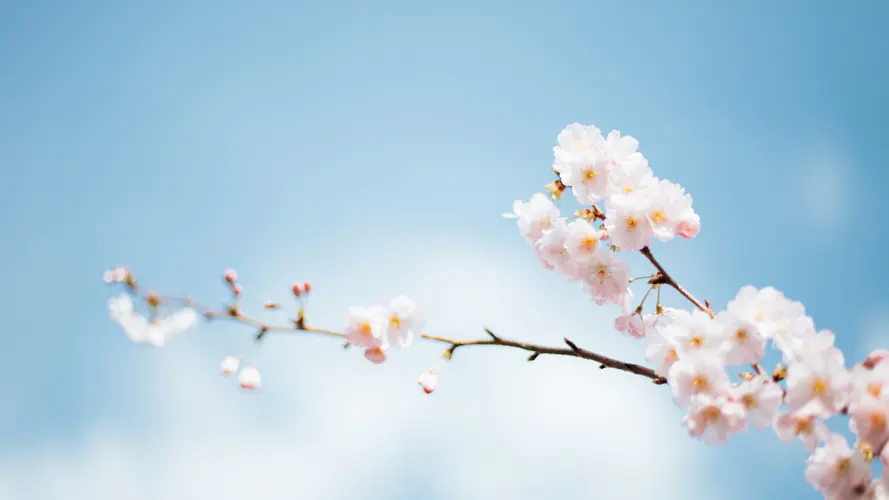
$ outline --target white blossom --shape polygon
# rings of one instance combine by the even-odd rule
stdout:
[[[541,193],[535,193],[528,202],[523,202],[519,200],[515,201],[513,207],[513,213],[503,214],[507,218],[518,218],[517,222],[521,235],[529,242],[534,243],[542,237],[545,230],[550,228],[555,221],[561,216],[559,210],[549,197]]]
[[[827,498],[855,498],[854,491],[866,491],[871,479],[871,469],[869,464],[861,454],[851,448],[845,438],[837,434],[831,434],[826,439],[824,445],[818,448],[806,461],[805,477],[808,482]]]
[[[368,347],[379,345],[382,341],[382,337],[387,325],[386,310],[382,307],[376,306],[374,307],[350,307],[348,313],[347,325],[344,331],[347,341],[351,344],[361,347]]]
[[[643,195],[631,194],[629,195],[617,195],[610,197],[606,203],[607,218],[605,222],[605,226],[611,241],[622,250],[629,251],[637,251],[650,244],[654,233],[648,218],[648,204],[646,199]]]
[[[743,408],[737,403],[724,396],[715,396],[702,393],[695,395],[691,398],[687,416],[683,420],[683,424],[688,428],[690,435],[701,438],[710,444],[721,444],[725,442],[734,434],[744,429],[745,413]]]
[[[599,248],[586,270],[584,281],[585,288],[598,304],[606,303],[619,304],[623,301],[624,296],[629,288],[629,267],[626,262],[616,257],[613,252]]]
[[[831,414],[839,412],[846,403],[853,381],[851,375],[843,366],[838,364],[832,358],[810,357],[793,364],[788,367],[786,402],[794,409],[799,409],[806,405],[812,405],[815,411]]]
[[[691,206],[691,196],[686,194],[681,186],[666,180],[661,180],[650,187],[646,193],[649,200],[647,212],[648,220],[656,237],[665,242],[671,241],[674,237],[682,217]]]
[[[730,387],[729,379],[719,356],[711,351],[696,351],[683,354],[671,367],[667,378],[673,390],[674,398],[679,405],[686,406],[694,395],[701,394],[717,395],[726,393]]]
[[[722,344],[720,348],[726,363],[732,366],[759,363],[765,355],[765,339],[760,335],[757,326],[734,313],[723,311],[717,315],[715,323],[721,331]]]
[[[754,377],[753,379],[745,381],[732,388],[732,396],[744,409],[747,415],[747,422],[754,427],[762,429],[771,425],[782,402],[783,394],[781,387],[771,381],[762,377]]]
[[[384,337],[383,347],[390,347],[401,348],[408,347],[411,343],[414,335],[420,333],[425,323],[415,302],[411,299],[403,295],[394,298],[390,303],[386,315],[387,326]]]
[[[815,450],[817,446],[829,432],[825,423],[819,419],[820,413],[814,407],[805,407],[796,411],[785,411],[778,414],[774,422],[774,427],[777,437],[784,442],[792,442],[798,439],[802,440],[806,449],[811,452]]]

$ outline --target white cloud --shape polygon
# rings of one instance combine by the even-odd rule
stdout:
[[[686,436],[667,391],[632,375],[604,370],[582,360],[543,357],[529,364],[522,353],[501,348],[463,347],[441,371],[439,389],[427,398],[416,384],[416,375],[436,362],[444,346],[423,342],[378,367],[367,363],[356,350],[342,351],[333,340],[272,338],[261,354],[265,388],[260,395],[240,394],[233,381],[214,373],[218,360],[205,354],[209,337],[184,341],[175,348],[153,352],[152,366],[142,369],[117,367],[122,380],[111,397],[126,395],[131,379],[151,379],[153,389],[139,409],[154,425],[142,429],[121,421],[96,421],[77,443],[43,442],[15,455],[0,452],[0,491],[5,499],[214,499],[342,499],[431,497],[471,499],[578,498],[713,498],[712,485],[687,480],[685,470],[705,470],[703,448]],[[477,256],[456,245],[438,245],[436,251],[413,259],[397,258],[398,269],[385,266],[364,271],[362,276],[325,276],[323,284],[362,283],[347,293],[370,296],[376,277],[407,276],[395,282],[423,303],[432,331],[464,338],[479,336],[486,323],[505,336],[556,344],[564,334],[609,354],[638,358],[642,346],[626,341],[610,330],[612,310],[598,310],[578,292],[566,299],[546,295],[549,280],[533,270],[534,258],[517,259],[492,250]],[[336,306],[312,306],[316,313],[337,323]]]

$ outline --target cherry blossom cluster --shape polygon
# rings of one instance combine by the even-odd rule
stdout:
[[[656,310],[643,315],[644,302],[634,307],[629,266],[616,256],[619,251],[646,251],[655,238],[666,243],[677,235],[691,240],[700,230],[700,217],[693,211],[691,197],[678,185],[654,177],[634,138],[615,132],[603,137],[597,127],[571,124],[559,134],[553,168],[560,180],[546,187],[551,196],[537,193],[527,202],[516,201],[509,218],[516,218],[521,235],[531,244],[544,267],[557,271],[574,281],[580,281],[598,304],[621,304],[623,313],[615,320],[615,329],[629,337],[646,340],[645,359],[659,377],[671,386],[674,401],[687,412],[682,422],[691,436],[719,445],[744,430],[772,427],[782,442],[801,441],[811,454],[805,469],[805,479],[828,499],[889,498],[889,478],[872,478],[872,461],[878,456],[885,464],[889,457],[889,352],[879,351],[857,366],[848,370],[842,352],[834,346],[834,333],[817,329],[801,303],[790,300],[774,288],[744,287],[719,314],[693,299],[694,311],[662,307],[659,288],[669,282],[661,273],[648,276],[649,291],[658,290]],[[849,429],[855,436],[854,449],[843,436],[829,431],[826,420],[842,414],[849,415]],[[557,203],[568,186],[585,209],[579,210],[570,218],[562,217]],[[770,376],[760,366],[769,345],[781,352],[782,365]],[[739,381],[732,383],[731,372],[739,373]],[[597,229],[593,224],[599,219],[606,221]],[[604,201],[604,213],[596,204]],[[754,372],[740,371],[748,365]]]
[[[365,349],[364,355],[369,361],[378,364],[386,360],[388,350],[392,348],[404,348],[410,346],[414,336],[420,334],[424,325],[424,320],[420,314],[417,305],[409,297],[399,296],[391,300],[388,307],[379,306],[365,307],[353,307],[349,308],[347,324],[344,331],[348,343]]]
[[[604,138],[598,128],[575,123],[568,126],[558,135],[558,144],[554,149],[553,169],[559,176],[559,181],[547,187],[554,199],[559,200],[566,187],[570,187],[579,202],[596,208],[578,211],[571,218],[562,217],[558,207],[549,196],[538,192],[527,202],[515,201],[512,212],[504,216],[517,219],[522,236],[532,244],[539,259],[546,268],[556,270],[574,281],[580,281],[598,304],[622,304],[628,291],[629,265],[615,255],[614,249],[633,251],[646,247],[656,238],[667,243],[677,235],[689,239],[694,238],[700,230],[700,219],[692,207],[692,199],[681,186],[654,176],[646,158],[638,150],[638,140],[614,130]],[[606,222],[597,229],[593,224],[600,217]],[[604,201],[605,214],[595,205]]]

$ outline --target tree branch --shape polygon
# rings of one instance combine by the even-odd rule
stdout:
[[[188,297],[163,296],[141,290],[133,279],[126,284],[134,294],[144,300],[151,307],[153,315],[161,305],[188,307],[192,308],[203,315],[206,319],[222,319],[236,322],[259,329],[255,339],[260,342],[268,332],[283,333],[298,333],[303,332],[314,333],[337,337],[346,337],[341,332],[311,327],[306,324],[302,309],[290,325],[272,325],[244,314],[237,303],[222,310],[217,310],[200,303]],[[573,357],[590,360],[599,363],[601,369],[610,368],[635,374],[650,379],[656,384],[667,384],[667,380],[659,376],[650,368],[617,360],[579,347],[572,340],[564,339],[569,348],[549,347],[503,339],[486,327],[485,331],[491,340],[459,340],[422,333],[421,338],[451,344],[446,353],[448,360],[458,347],[467,346],[505,346],[524,350],[532,353],[527,360],[532,361],[543,354]]]
[[[446,357],[450,357],[457,348],[465,346],[499,346],[510,347],[531,352],[528,360],[532,361],[542,354],[574,357],[591,360],[599,363],[601,369],[610,368],[635,374],[651,379],[655,384],[666,384],[666,380],[656,374],[652,369],[631,363],[621,361],[593,352],[581,348],[567,338],[563,339],[569,348],[560,348],[544,346],[509,340],[496,336],[486,329],[490,335],[494,337],[493,340],[460,340],[426,334],[421,335],[426,339],[450,344],[450,348],[446,352]]]

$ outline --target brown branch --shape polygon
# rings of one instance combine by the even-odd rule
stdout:
[[[641,249],[640,253],[648,259],[655,267],[661,275],[665,284],[673,288],[689,301],[696,307],[710,316],[710,318],[714,318],[715,316],[711,308],[705,305],[676,282],[656,259],[653,255],[650,249],[646,246]]]
[[[422,337],[430,340],[451,344],[445,354],[448,359],[457,348],[465,346],[502,346],[515,348],[531,352],[528,360],[532,361],[542,354],[574,357],[596,361],[602,369],[610,368],[635,374],[651,379],[655,384],[667,384],[666,380],[655,373],[652,369],[635,364],[621,361],[580,348],[567,338],[563,339],[569,348],[558,348],[538,345],[504,339],[493,334],[490,330],[485,330],[492,336],[492,340],[460,340],[426,334],[422,334]]]

